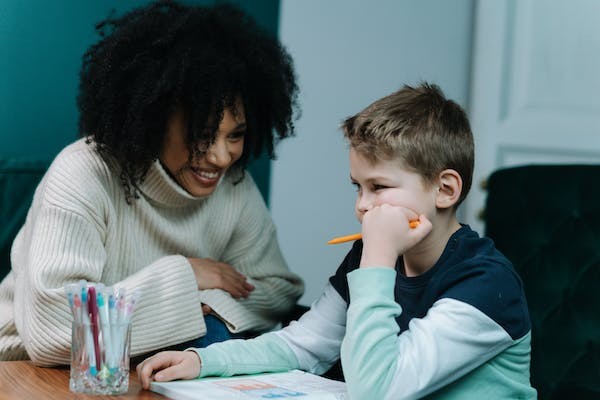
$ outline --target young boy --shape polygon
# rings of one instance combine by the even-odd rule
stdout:
[[[355,116],[346,120],[342,127],[350,145],[350,176],[358,191],[355,210],[362,227],[362,239],[356,242],[318,299],[304,316],[280,331],[268,333],[251,340],[233,340],[193,351],[160,353],[145,360],[137,369],[143,387],[148,389],[151,378],[157,381],[299,369],[321,375],[340,358],[350,399],[442,398],[471,399],[529,399],[537,396],[529,381],[530,351],[530,323],[521,281],[508,260],[494,248],[494,244],[457,221],[456,210],[470,189],[474,160],[473,139],[466,113],[455,103],[447,99],[436,85],[422,84],[416,87],[405,86],[400,90],[375,102]],[[409,224],[417,219],[420,223],[412,230]]]

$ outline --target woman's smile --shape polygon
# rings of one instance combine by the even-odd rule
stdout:
[[[197,181],[201,184],[207,186],[212,186],[216,185],[219,181],[222,175],[221,171],[210,170],[194,168],[190,168],[190,170]]]

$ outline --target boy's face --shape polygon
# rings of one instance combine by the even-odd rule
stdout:
[[[429,218],[435,216],[437,187],[433,185],[426,185],[420,175],[402,167],[399,161],[395,160],[371,162],[360,153],[350,148],[350,169],[351,181],[357,188],[357,198],[355,206],[355,210],[358,220],[362,223],[363,214],[373,207],[385,204],[404,207],[412,210],[417,214],[424,214]]]

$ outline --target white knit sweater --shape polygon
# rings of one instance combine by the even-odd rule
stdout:
[[[249,174],[236,185],[227,175],[212,195],[205,198],[194,198],[178,186],[166,173],[158,161],[153,164],[140,188],[140,198],[127,205],[119,178],[83,139],[65,148],[56,158],[36,190],[26,221],[15,240],[11,252],[12,270],[0,285],[0,360],[29,358],[39,365],[69,364],[72,319],[63,287],[80,279],[125,288],[130,294],[135,287],[141,289],[141,296],[132,319],[131,355],[136,355],[193,339],[206,333],[200,303],[208,304],[228,325],[232,332],[271,329],[280,317],[291,309],[303,291],[303,284],[299,277],[288,270],[277,243],[276,231],[262,198]],[[188,257],[210,258],[230,264],[246,275],[255,287],[248,298],[237,300],[221,289],[199,290]]]

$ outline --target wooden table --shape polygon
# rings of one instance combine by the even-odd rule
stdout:
[[[69,376],[70,372],[68,367],[48,368],[36,367],[29,361],[2,361],[0,365],[0,400],[67,399],[104,399],[108,400],[127,399],[149,399],[164,400],[168,398],[153,392],[142,389],[134,369],[130,372],[129,389],[126,394],[115,396],[97,396],[70,392],[69,387]]]

